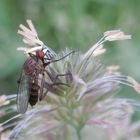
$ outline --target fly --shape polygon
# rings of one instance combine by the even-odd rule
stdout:
[[[25,62],[23,66],[23,70],[19,81],[18,93],[17,100],[18,111],[21,113],[25,113],[27,109],[28,105],[28,103],[32,106],[36,104],[38,100],[39,94],[40,90],[41,92],[41,87],[40,87],[38,82],[39,74],[42,74],[43,72],[43,67],[44,69],[43,65],[39,65],[39,60],[35,55],[29,54],[30,56]]]
[[[39,101],[37,100],[41,100],[45,97],[46,93],[44,90],[45,86],[44,88],[45,83],[44,76],[46,74],[48,74],[49,77],[49,75],[46,69],[45,68],[50,64],[61,60],[68,56],[72,53],[74,53],[74,50],[63,57],[59,59],[55,60],[50,60],[53,58],[49,56],[47,56],[46,52],[43,51],[45,50],[39,50],[35,52],[37,53],[35,54],[29,53],[29,57],[25,62],[23,66],[23,70],[20,77],[18,91],[17,98],[17,102],[18,112],[22,114],[25,113],[28,107],[28,103],[29,104],[32,106],[33,106]],[[53,80],[51,86],[56,85],[66,85],[68,84],[62,83],[55,83]],[[61,74],[56,76],[56,77],[64,75],[63,76],[66,74]],[[48,89],[47,90],[48,92]]]

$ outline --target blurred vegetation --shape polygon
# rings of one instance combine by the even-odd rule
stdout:
[[[17,35],[18,26],[22,23],[25,25],[26,19],[31,19],[35,25],[39,35],[40,39],[44,41],[47,45],[57,52],[58,51],[66,47],[74,48],[78,48],[83,51],[88,49],[92,45],[101,37],[103,32],[108,30],[117,29],[121,29],[127,33],[132,35],[132,40],[126,41],[117,42],[115,45],[111,43],[105,45],[108,46],[105,62],[109,64],[116,64],[120,65],[122,73],[124,73],[127,75],[131,75],[140,82],[140,75],[139,71],[140,67],[139,59],[140,47],[139,48],[140,40],[139,41],[140,34],[140,30],[139,26],[140,20],[139,15],[140,1],[138,0],[83,0],[72,0],[68,1],[64,0],[0,0],[0,33],[1,31],[0,40],[0,94],[7,94],[11,93],[16,92],[17,88],[16,82],[20,75],[21,69],[25,59],[25,56],[21,53],[16,51],[17,47],[25,46],[22,41],[22,38]],[[140,98],[129,89],[124,88],[122,92],[123,96],[136,97]]]

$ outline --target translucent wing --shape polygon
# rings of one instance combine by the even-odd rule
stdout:
[[[26,74],[25,76],[24,70],[21,75],[18,88],[17,99],[17,106],[18,112],[22,114],[25,113],[28,107],[29,95],[29,78]]]

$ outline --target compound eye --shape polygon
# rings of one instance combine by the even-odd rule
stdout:
[[[41,59],[45,59],[44,58],[45,55],[43,51],[39,51],[37,52],[39,59],[43,60]]]

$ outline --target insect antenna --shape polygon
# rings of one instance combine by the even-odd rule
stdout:
[[[71,54],[76,52],[75,51],[71,51],[71,52],[67,54],[59,59],[50,61],[46,63],[44,63],[44,67],[46,67],[48,65],[52,63],[57,62],[65,58]]]

